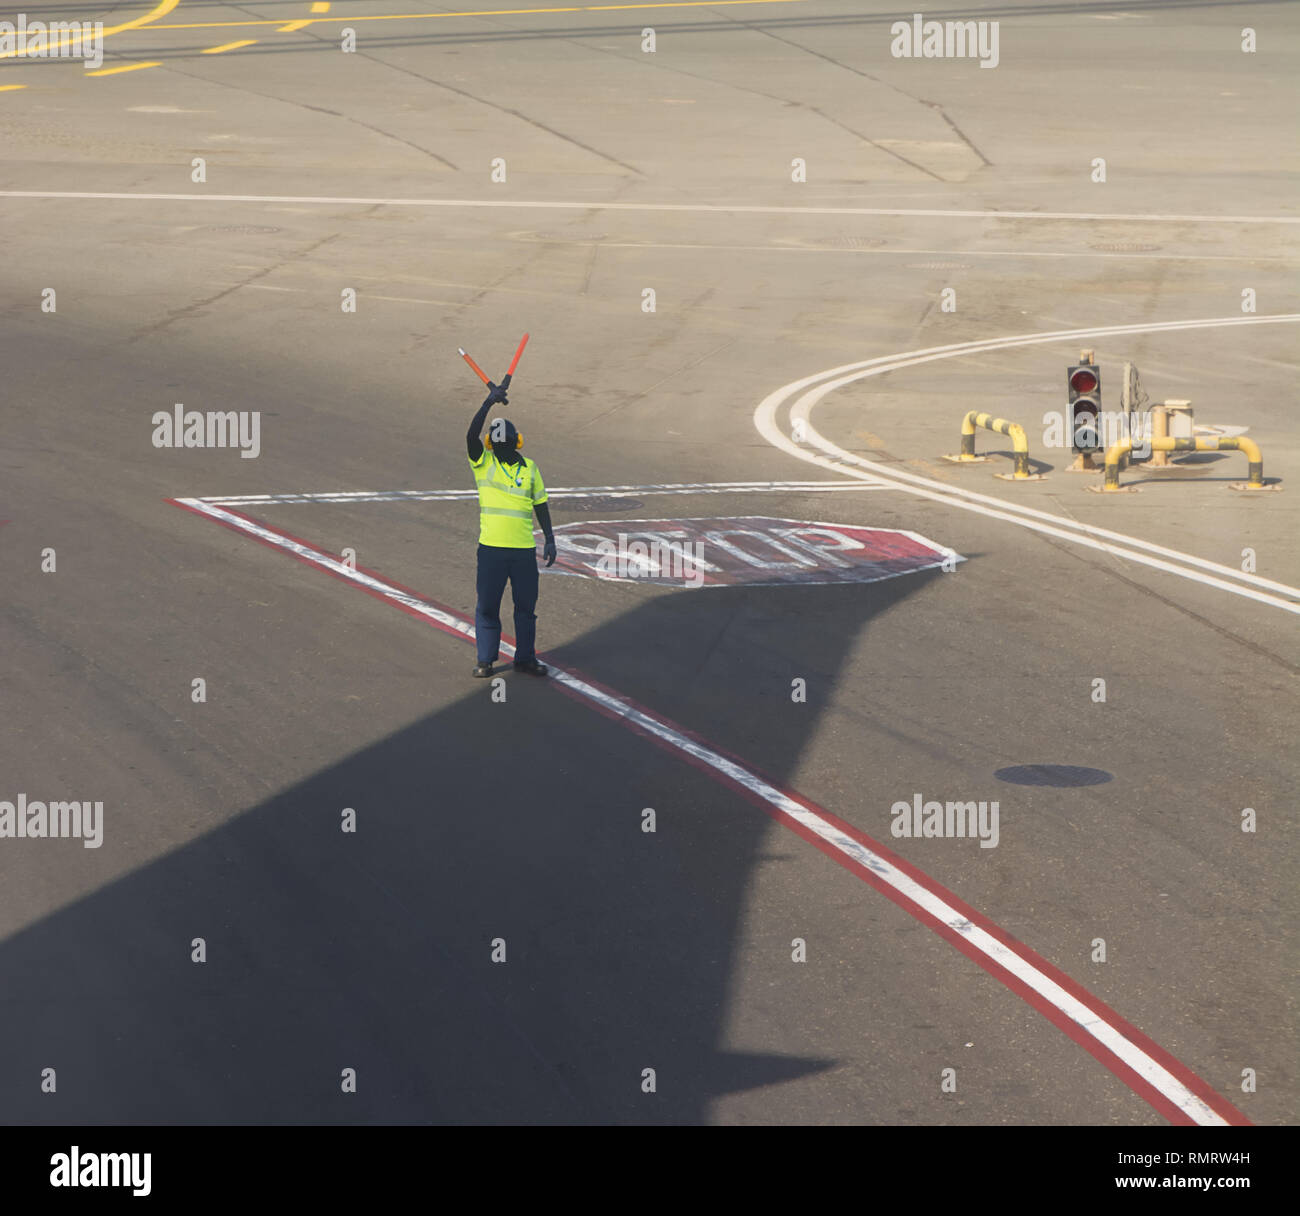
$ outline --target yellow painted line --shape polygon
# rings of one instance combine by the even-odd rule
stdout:
[[[119,25],[105,28],[102,33],[105,37],[124,31],[142,27],[172,12],[179,5],[179,0],[161,0],[153,10],[137,18]],[[43,43],[43,55],[48,55],[50,51],[69,45],[73,40],[72,34],[63,34],[57,43]],[[0,53],[0,59],[23,57],[23,53],[16,51]],[[33,53],[28,49],[27,54]]]
[[[280,27],[281,32],[292,32],[303,28],[313,23],[310,19],[297,19]]]
[[[409,13],[385,15],[316,18],[315,23],[326,21],[353,24],[363,22],[390,20],[414,20],[456,18],[474,18],[504,15],[536,15],[570,13],[701,7],[708,8],[744,5],[803,3],[807,0],[664,0],[660,2],[628,4],[572,6],[564,7],[424,13]],[[149,29],[166,30],[283,25],[283,19],[277,20],[260,20],[150,25]]]
[[[162,65],[159,61],[131,64],[89,71],[84,74],[89,77],[99,77],[125,73]]]
[[[310,11],[315,14],[326,13],[330,10],[330,4],[324,0],[316,0],[311,5]]]
[[[201,53],[206,55],[222,53],[243,47],[255,44],[257,39],[249,39],[232,42],[203,50]]]
[[[26,84],[13,84],[9,85],[4,85],[0,86],[0,92],[7,91],[11,91],[26,88]]]

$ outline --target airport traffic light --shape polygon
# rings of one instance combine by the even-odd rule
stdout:
[[[1101,447],[1100,423],[1101,417],[1101,397],[1099,369],[1092,359],[1092,351],[1080,353],[1082,362],[1067,369],[1069,431],[1073,451],[1077,453],[1092,453]]]

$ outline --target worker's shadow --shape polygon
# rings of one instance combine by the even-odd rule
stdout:
[[[760,1118],[784,1119],[781,1090],[837,1063],[729,1037],[729,1006],[741,985],[735,959],[754,868],[775,828],[761,810],[709,775],[544,681],[507,673],[504,703],[469,678],[470,648],[412,622],[413,654],[466,683],[455,703],[361,750],[0,944],[6,1032],[0,1039],[0,1120],[8,1123],[703,1122],[720,1095],[774,1086]],[[785,781],[792,775],[848,652],[875,615],[925,587],[932,573],[866,585],[628,592],[629,610],[548,657],[633,697]],[[747,953],[745,982],[784,986],[790,1043],[800,1043],[804,1013],[785,927],[766,947]],[[39,1091],[43,1068],[57,1070],[57,1096]],[[558,581],[543,580],[544,604],[559,604]],[[806,680],[806,702],[792,697],[793,680]],[[347,807],[355,811],[355,832],[342,831]]]

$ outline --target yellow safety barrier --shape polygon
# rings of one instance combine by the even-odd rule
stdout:
[[[1236,450],[1242,451],[1248,458],[1248,481],[1231,487],[1254,491],[1263,490],[1275,490],[1280,487],[1265,485],[1262,470],[1262,452],[1254,441],[1243,436],[1198,438],[1177,438],[1156,436],[1146,440],[1146,445],[1157,452]],[[1096,492],[1127,492],[1119,484],[1120,464],[1124,456],[1132,452],[1133,442],[1131,437],[1117,441],[1107,451],[1105,459],[1104,482],[1102,487],[1089,487]]]
[[[1014,455],[1014,470],[1012,474],[994,474],[1003,480],[1042,480],[1044,475],[1031,473],[1029,467],[1028,443],[1024,429],[1018,424],[976,411],[970,411],[964,416],[961,427],[961,449],[958,454],[948,455],[943,458],[956,463],[984,462],[987,458],[975,454],[975,436],[977,426],[1007,435],[1012,439]]]

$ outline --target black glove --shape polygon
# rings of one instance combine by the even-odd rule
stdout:
[[[544,544],[543,555],[545,559],[545,564],[548,568],[554,564],[557,556],[557,552],[556,545],[553,538],[548,538]]]
[[[485,402],[486,405],[498,404],[508,404],[506,392],[506,388],[489,382],[488,384],[489,392]]]

